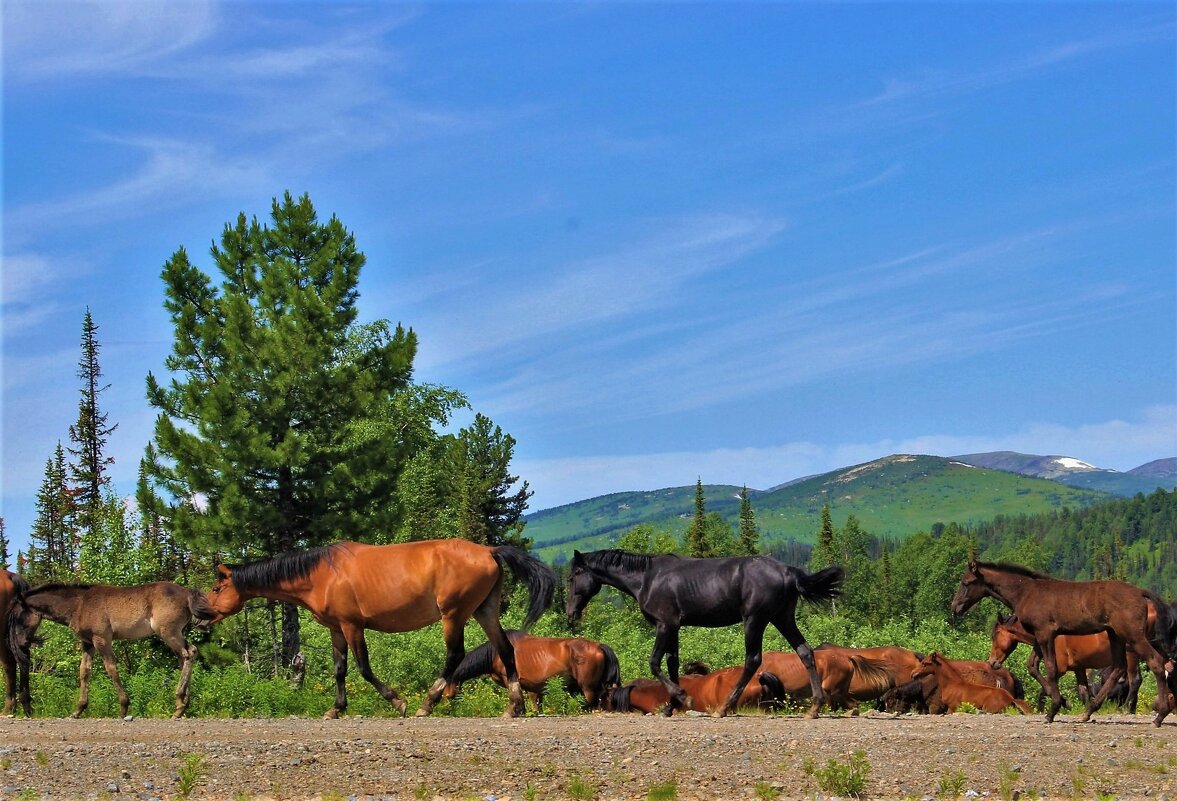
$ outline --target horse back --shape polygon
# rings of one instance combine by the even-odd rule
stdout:
[[[448,615],[469,617],[502,579],[501,569],[490,548],[462,539],[449,539],[385,545],[370,545],[351,542],[338,544],[325,559],[316,566],[309,576],[311,588],[305,600],[307,607],[321,620],[362,621],[367,628],[390,632],[410,631],[429,625]]]

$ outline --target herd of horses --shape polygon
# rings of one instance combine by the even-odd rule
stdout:
[[[970,561],[950,606],[953,618],[961,616],[985,596],[997,600],[1012,612],[995,622],[989,661],[958,661],[894,646],[854,649],[826,643],[812,649],[795,623],[797,603],[829,601],[841,595],[844,572],[838,565],[811,574],[765,556],[700,559],[609,550],[575,554],[569,565],[566,616],[573,625],[604,585],[632,596],[656,632],[649,665],[652,677],[622,684],[617,656],[608,645],[583,638],[540,637],[503,628],[499,614],[507,571],[529,589],[524,630],[551,606],[557,580],[553,569],[521,549],[452,539],[380,546],[346,542],[237,565],[218,565],[214,586],[206,593],[163,582],[127,587],[53,583],[32,588],[17,575],[0,570],[0,659],[6,676],[5,714],[14,714],[17,703],[32,716],[28,676],[38,627],[44,618],[68,626],[81,642],[80,691],[73,717],[86,712],[92,655],[98,652],[117,692],[125,718],[130,704],[114,663],[111,641],[158,636],[182,661],[173,718],[184,714],[196,649],[184,637],[189,625],[210,626],[241,610],[248,599],[259,597],[301,605],[331,633],[337,695],[325,718],[345,713],[348,651],[362,676],[402,715],[408,710],[404,697],[372,673],[364,632],[407,632],[441,621],[446,650],[443,666],[416,715],[428,715],[442,697],[453,698],[465,681],[486,674],[509,691],[505,718],[525,714],[525,691],[538,709],[547,682],[556,678],[594,709],[649,712],[704,711],[721,717],[741,708],[809,701],[808,715],[815,718],[823,707],[852,709],[871,700],[895,711],[946,712],[968,704],[979,710],[1031,712],[1016,678],[1002,665],[1019,642],[1031,645],[1030,671],[1050,700],[1045,719],[1052,722],[1062,705],[1058,676],[1074,670],[1088,718],[1118,686],[1128,686],[1133,712],[1143,666],[1152,671],[1158,686],[1154,723],[1159,726],[1177,703],[1177,605],[1122,581],[1063,581],[1019,566]],[[679,671],[679,632],[683,626],[720,627],[737,624],[744,628],[744,663],[713,671],[695,663]],[[482,627],[488,642],[467,654],[462,633],[471,617]],[[763,652],[763,635],[770,624],[786,639],[793,652]],[[1088,691],[1088,668],[1107,670],[1098,692]]]

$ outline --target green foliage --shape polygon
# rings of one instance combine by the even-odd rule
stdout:
[[[520,478],[510,473],[510,464],[516,440],[482,414],[476,414],[473,424],[461,430],[450,449],[449,464],[454,485],[453,502],[456,507],[459,537],[489,545],[509,544],[525,548],[530,547],[531,541],[522,536],[523,526],[521,519],[532,493],[525,480],[517,490],[511,491]]]
[[[754,787],[754,796],[761,801],[775,801],[781,796],[781,791],[768,782],[762,781],[758,781]]]
[[[181,798],[187,798],[197,786],[203,782],[207,768],[204,755],[199,753],[189,753],[184,755],[178,770],[178,793]]]
[[[678,798],[677,791],[677,782],[675,778],[672,778],[667,781],[653,784],[647,792],[647,801],[674,801]]]
[[[747,486],[745,484],[739,495],[740,500],[739,523],[740,555],[757,555],[760,551],[759,543],[760,537],[760,531],[755,516]]]
[[[831,758],[824,767],[817,767],[808,757],[804,767],[806,774],[814,778],[820,790],[826,793],[854,798],[864,798],[866,794],[866,787],[871,769],[864,750],[858,749],[853,752],[844,764]]]
[[[954,799],[959,797],[964,790],[966,779],[964,772],[959,770],[953,770],[941,776],[936,791],[936,796],[940,798],[949,798]]]
[[[570,778],[567,792],[569,797],[575,801],[592,801],[598,797],[599,793],[599,786],[584,778],[579,774],[575,774]]]
[[[684,549],[685,555],[692,557],[710,557],[716,555],[708,536],[706,521],[705,496],[701,479],[697,479],[694,501],[694,512],[685,538]]]

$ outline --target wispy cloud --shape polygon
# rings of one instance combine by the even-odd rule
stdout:
[[[798,478],[865,462],[894,453],[922,454],[949,457],[971,453],[1006,450],[1037,454],[1073,456],[1107,469],[1127,470],[1153,460],[1177,454],[1177,406],[1165,405],[1143,409],[1135,419],[1115,419],[1074,426],[1039,421],[1002,434],[985,435],[929,434],[903,439],[835,443],[795,442],[760,448],[724,449],[576,458],[521,460],[515,467],[535,491],[533,511],[615,492],[692,485],[699,476],[707,483],[741,485],[763,489]]]

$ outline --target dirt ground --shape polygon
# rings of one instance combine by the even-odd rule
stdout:
[[[829,759],[846,768],[856,750],[866,753],[865,797],[878,799],[929,798],[1100,798],[1177,799],[1177,723],[1154,728],[1150,716],[1101,716],[1088,725],[1063,716],[1050,726],[1039,716],[977,715],[922,717],[869,713],[856,718],[747,715],[719,719],[692,714],[672,719],[601,713],[577,717],[504,720],[437,717],[423,719],[265,720],[0,720],[0,799],[172,799],[188,790],[192,799],[524,799],[812,799],[838,796],[838,786],[822,790],[818,779],[830,776]]]

